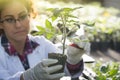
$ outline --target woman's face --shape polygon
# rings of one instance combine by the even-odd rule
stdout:
[[[5,7],[2,11],[1,14],[1,18],[2,22],[0,28],[3,29],[7,37],[10,41],[19,41],[24,40],[26,39],[26,35],[28,34],[30,26],[29,21],[30,23],[29,19],[29,15],[27,10],[24,5],[16,1],[17,2],[13,2],[6,6]]]

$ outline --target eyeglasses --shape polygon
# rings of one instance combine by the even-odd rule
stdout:
[[[21,16],[17,19],[13,18],[14,17],[7,18],[3,20],[0,20],[0,23],[9,24],[7,25],[11,24],[9,25],[13,24],[12,25],[16,23],[17,21],[22,22],[28,18],[30,16],[27,14],[25,14]]]

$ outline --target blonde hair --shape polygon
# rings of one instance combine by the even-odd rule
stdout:
[[[4,11],[4,7],[13,2],[14,1],[19,2],[23,4],[24,4],[24,5],[28,11],[28,12],[32,18],[35,18],[37,14],[36,10],[35,10],[33,1],[35,0],[0,0],[0,20],[1,18],[1,13],[3,9]],[[0,35],[4,32],[1,28],[0,30]]]

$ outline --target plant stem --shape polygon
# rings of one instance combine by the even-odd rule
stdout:
[[[61,17],[63,24],[63,44],[62,42],[63,46],[63,54],[65,54],[65,48],[66,36],[66,17],[61,15]]]

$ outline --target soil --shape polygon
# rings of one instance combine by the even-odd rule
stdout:
[[[51,74],[60,73],[64,72],[64,67],[66,62],[67,56],[63,54],[55,53],[49,53],[48,58],[57,59],[59,61],[56,63],[49,66],[53,66],[59,64],[60,65],[61,64],[63,66],[62,69],[59,70],[59,71],[51,73]]]

